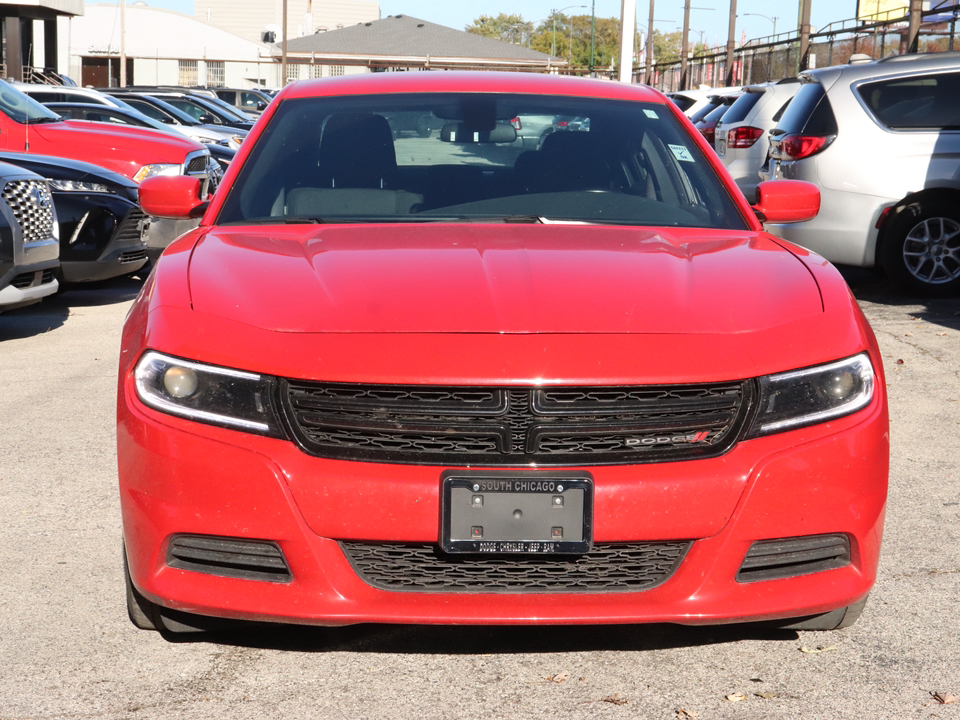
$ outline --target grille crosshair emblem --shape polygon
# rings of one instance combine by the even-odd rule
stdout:
[[[34,202],[41,208],[49,208],[50,204],[50,196],[38,185],[33,185],[30,190],[30,195]]]

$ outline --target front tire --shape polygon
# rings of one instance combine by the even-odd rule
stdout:
[[[143,597],[132,584],[125,549],[123,555],[123,562],[126,590],[126,605],[129,619],[136,628],[144,630],[158,630],[157,617],[157,605]]]
[[[926,201],[908,205],[892,219],[883,245],[881,262],[891,278],[904,289],[925,296],[942,297],[960,294],[960,212],[955,205],[940,201]]]

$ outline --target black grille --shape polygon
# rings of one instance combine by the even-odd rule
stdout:
[[[737,576],[738,582],[746,582],[784,578],[813,573],[845,566],[851,564],[849,538],[842,534],[831,534],[784,539],[759,541],[753,544],[748,552]]]
[[[597,544],[589,553],[580,556],[540,555],[453,556],[442,553],[435,544],[380,544],[341,542],[341,547],[357,573],[367,583],[381,589],[400,591],[431,592],[515,593],[560,592],[586,593],[647,590],[667,580],[679,565],[692,543],[679,542],[613,544]]]
[[[51,237],[53,228],[53,201],[46,182],[35,180],[20,180],[6,183],[2,191],[2,197],[14,215],[22,230],[25,243],[44,241]]]
[[[709,457],[721,454],[734,445],[752,406],[754,387],[752,381],[676,386],[585,388],[492,388],[323,384],[291,380],[284,382],[281,392],[286,419],[302,449],[316,456],[376,462],[486,466],[630,464]]]
[[[199,155],[190,159],[186,169],[185,174],[201,174],[205,172],[207,168],[207,161],[208,155]]]
[[[147,257],[147,253],[145,249],[129,251],[120,254],[118,260],[120,264],[126,264],[133,263],[145,260]]]
[[[143,230],[143,222],[147,216],[140,210],[134,209],[129,212],[121,223],[114,235],[114,241],[126,244],[136,244],[142,240]]]
[[[167,564],[171,567],[221,576],[276,582],[290,582],[293,578],[282,552],[276,544],[268,541],[251,540],[210,536],[178,535],[172,539],[168,551]]]
[[[27,273],[23,273],[16,276],[11,280],[10,285],[19,289],[24,289],[32,287],[37,276],[37,272],[31,272]]]

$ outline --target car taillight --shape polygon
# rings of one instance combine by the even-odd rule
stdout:
[[[700,131],[710,145],[713,145],[715,141],[716,123],[711,123],[701,127]]]
[[[569,121],[557,121],[556,124],[559,127],[565,127],[569,126]]]
[[[790,159],[795,160],[803,159],[819,153],[829,145],[833,140],[835,136],[788,135],[782,138],[780,148],[781,153]]]
[[[521,130],[523,126],[521,121],[519,117],[514,117],[510,122],[516,130]]]
[[[760,128],[748,126],[742,126],[729,131],[727,141],[728,148],[749,148],[762,136],[764,131]]]

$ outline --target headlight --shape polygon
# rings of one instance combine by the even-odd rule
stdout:
[[[150,351],[145,354],[136,366],[135,381],[138,398],[147,405],[160,411],[205,423],[230,427],[265,435],[281,436],[282,432],[273,405],[274,378],[252,373],[188,361]]]
[[[754,437],[813,424],[853,413],[867,406],[874,396],[875,374],[869,357],[864,353],[851,358],[810,368],[767,376],[760,379],[760,394],[759,409],[749,436]]]
[[[181,174],[181,166],[176,164],[149,164],[140,168],[133,178],[135,182],[140,183],[147,178],[159,175],[177,175]]]
[[[244,136],[239,135],[236,135],[232,136],[233,141],[239,145],[243,143],[244,139]]]
[[[203,136],[193,138],[198,141],[205,144],[217,144],[218,142],[216,139]]]
[[[58,191],[67,192],[109,193],[115,194],[113,190],[105,184],[61,179],[49,179],[48,181],[51,188]]]

